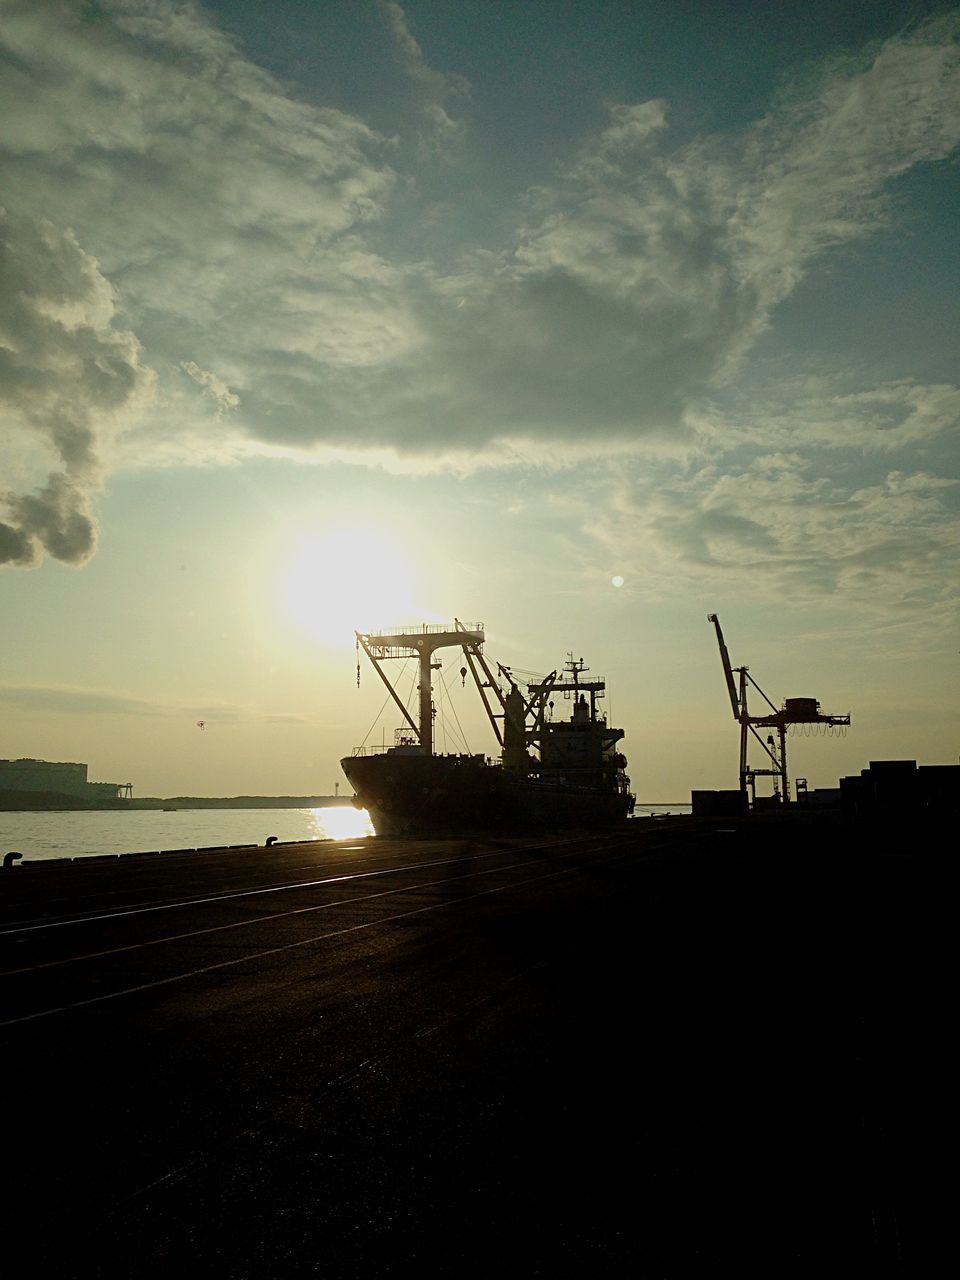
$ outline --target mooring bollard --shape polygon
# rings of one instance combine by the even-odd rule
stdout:
[[[3,857],[3,867],[9,869],[13,868],[16,861],[22,859],[22,853],[15,851],[10,851]]]
[[[269,847],[277,843],[278,839],[275,835],[271,835],[266,838],[265,847]]]

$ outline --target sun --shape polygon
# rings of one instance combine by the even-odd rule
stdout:
[[[290,617],[327,645],[354,645],[354,631],[372,630],[414,620],[414,576],[410,559],[400,543],[384,531],[356,525],[342,526],[303,539],[296,550],[284,582],[284,603]]]

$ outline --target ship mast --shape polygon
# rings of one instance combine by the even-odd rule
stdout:
[[[571,652],[564,666],[564,674],[559,679],[555,671],[546,681],[531,683],[527,686],[532,695],[531,707],[538,696],[541,703],[549,692],[561,692],[572,694],[576,706],[581,694],[586,693],[590,694],[589,713],[590,724],[595,723],[597,719],[597,701],[605,696],[606,682],[601,678],[590,680],[581,679],[582,674],[589,670],[582,658],[576,660]]]
[[[462,647],[467,654],[469,646],[475,656],[479,656],[479,648],[484,642],[484,631],[481,623],[470,629],[457,621],[455,630],[450,630],[444,625],[425,624],[419,627],[387,632],[356,633],[357,643],[361,645],[409,725],[417,735],[422,753],[429,756],[433,751],[432,670],[440,666],[432,660],[436,649],[447,647]],[[420,674],[419,693],[419,724],[415,723],[398,696],[381,664],[385,659],[418,657]]]

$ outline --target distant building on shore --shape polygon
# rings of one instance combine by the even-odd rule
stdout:
[[[128,783],[91,782],[87,780],[88,768],[87,763],[63,762],[51,762],[27,758],[12,760],[0,760],[0,793],[40,793],[80,800],[89,805],[112,803],[132,797],[132,785]]]

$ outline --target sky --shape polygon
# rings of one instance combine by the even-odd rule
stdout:
[[[633,786],[641,801],[684,801],[692,789],[736,786],[738,743],[708,612],[719,614],[734,664],[745,664],[770,698],[818,697],[825,712],[853,715],[846,737],[789,740],[790,770],[823,787],[878,758],[957,762],[960,354],[960,7],[922,2],[671,0],[271,0],[0,0],[0,757],[88,761],[91,779],[133,783],[135,795],[331,794],[354,745],[392,740],[397,713],[377,719],[384,691],[369,666],[357,677],[354,631],[456,618],[486,626],[488,656],[524,672],[549,673],[572,653],[608,680],[607,715],[622,728]],[[438,682],[438,748],[493,752],[495,743],[451,649]]]

